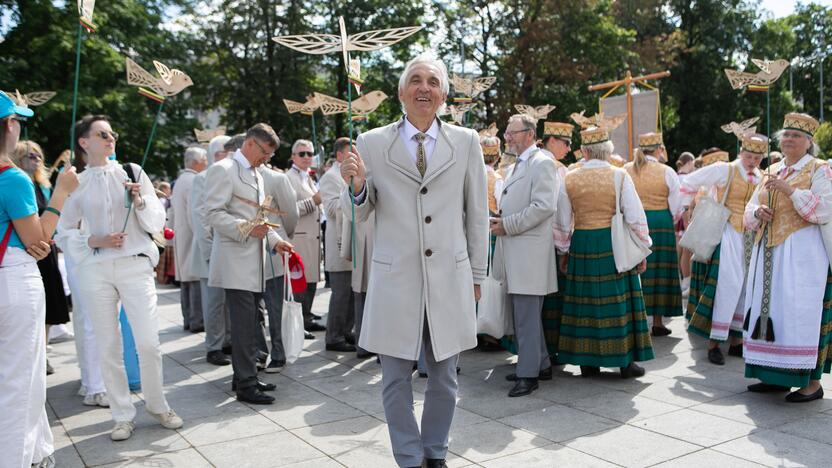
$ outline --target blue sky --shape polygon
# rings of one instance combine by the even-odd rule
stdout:
[[[762,7],[772,12],[774,16],[778,18],[780,17],[787,16],[793,12],[795,5],[799,2],[796,0],[762,0]],[[799,3],[813,3],[828,6],[832,5],[832,0],[816,0],[808,1],[804,0]]]

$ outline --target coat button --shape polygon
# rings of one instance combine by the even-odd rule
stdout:
[[[431,224],[432,218],[430,216],[426,216],[428,217],[425,217],[425,223],[429,224],[430,222]]]
[[[420,193],[424,195],[425,194],[427,194],[428,190],[426,187],[422,187],[420,191]]]
[[[432,255],[432,251],[431,249],[427,249],[425,252],[425,256],[428,257],[430,257]]]
[[[504,195],[507,194],[507,190],[506,188],[503,192]]]

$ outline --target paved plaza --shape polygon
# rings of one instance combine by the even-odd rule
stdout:
[[[705,341],[687,336],[681,316],[669,322],[674,334],[653,340],[657,358],[644,364],[648,373],[638,380],[623,380],[612,369],[595,378],[583,379],[574,365],[556,368],[554,380],[543,383],[531,397],[507,398],[511,384],[503,378],[512,371],[513,356],[508,353],[465,352],[460,358],[459,401],[451,433],[448,466],[520,467],[685,466],[751,467],[832,466],[832,377],[824,375],[827,398],[803,405],[784,403],[782,394],[762,395],[747,393],[742,359],[726,356],[727,365],[720,367],[707,362]],[[159,307],[166,390],[169,403],[186,422],[178,432],[164,429],[144,411],[140,393],[133,396],[138,406],[135,435],[126,442],[112,442],[108,436],[113,425],[109,409],[83,406],[77,393],[80,379],[72,341],[53,345],[49,357],[57,373],[48,377],[47,409],[55,438],[57,467],[63,468],[91,466],[184,467],[386,467],[394,465],[382,406],[380,367],[374,359],[358,360],[353,356],[323,351],[323,332],[307,343],[302,357],[278,374],[260,374],[260,379],[277,385],[274,405],[260,406],[238,403],[230,391],[232,368],[207,365],[201,335],[182,331],[178,289],[159,289]],[[420,416],[426,381],[414,375],[416,414]],[[323,289],[315,300],[315,312],[325,314],[330,290]]]

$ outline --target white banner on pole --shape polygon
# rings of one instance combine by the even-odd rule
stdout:
[[[632,135],[633,149],[637,148],[638,135],[650,132],[658,132],[659,94],[657,90],[640,90],[639,92],[632,94],[633,114],[633,124]],[[599,99],[599,108],[604,115],[610,117],[627,113],[626,94],[613,96]],[[627,131],[628,126],[626,120],[619,127],[612,131],[610,136],[615,148],[614,153],[618,154],[626,160],[632,160],[633,154],[626,154],[628,150]]]

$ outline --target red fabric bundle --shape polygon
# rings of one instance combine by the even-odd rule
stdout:
[[[288,272],[292,287],[293,294],[299,294],[305,292],[307,288],[307,282],[305,278],[305,271],[303,261],[300,254],[296,251],[291,253],[289,260],[289,272]]]

